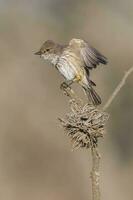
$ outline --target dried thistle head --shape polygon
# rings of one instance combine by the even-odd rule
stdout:
[[[70,102],[71,112],[67,114],[66,113],[65,119],[59,119],[63,127],[66,134],[68,135],[72,142],[72,147],[73,149],[82,148],[92,148],[97,146],[99,137],[103,137],[104,133],[104,127],[107,120],[109,116],[108,114],[104,112],[99,110],[95,107],[93,105],[87,104],[83,106],[79,105],[73,98]]]

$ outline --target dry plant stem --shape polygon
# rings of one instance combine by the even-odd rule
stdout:
[[[100,163],[100,155],[97,150],[96,148],[92,148],[91,150],[92,160],[92,169],[91,173],[92,187],[92,199],[95,200],[100,200],[100,195],[101,197],[100,190],[100,169],[99,171]]]
[[[100,182],[99,184],[100,176],[99,170],[100,160],[100,156],[97,149],[98,142],[99,138],[104,136],[104,130],[105,124],[108,118],[108,114],[100,110],[91,104],[85,104],[87,105],[81,104],[81,102],[78,97],[74,98],[76,94],[70,89],[72,88],[67,88],[67,91],[65,88],[65,95],[70,96],[68,97],[72,100],[69,101],[71,110],[71,112],[66,115],[65,119],[59,119],[64,129],[65,133],[70,139],[71,143],[72,141],[72,147],[74,151],[74,149],[83,148],[89,149],[91,150],[92,162],[91,181],[92,185],[92,196],[93,200],[100,200]]]
[[[133,67],[131,67],[125,74],[120,82],[114,91],[111,96],[108,100],[106,104],[104,105],[103,110],[105,110],[109,107],[116,96],[124,85],[126,80],[128,77],[133,71]]]
[[[83,102],[76,94],[72,89],[73,88],[69,87],[64,89],[63,90],[64,94],[70,98],[71,99],[75,99],[75,101],[81,105],[83,105]]]
[[[125,74],[124,76],[103,108],[101,111],[90,104],[84,105],[81,99],[77,97],[73,90],[69,87],[63,90],[65,95],[67,95],[71,100],[71,113],[67,114],[67,120],[59,119],[65,131],[70,138],[73,143],[73,147],[75,150],[78,146],[78,148],[82,148],[91,149],[92,161],[91,181],[92,183],[92,199],[95,200],[100,200],[100,169],[99,171],[100,163],[100,155],[97,150],[98,142],[99,137],[103,137],[104,127],[106,122],[108,118],[108,114],[104,112],[103,111],[107,109],[111,104],[114,99],[117,95],[125,83],[125,82],[128,77],[133,71],[133,67],[131,67]]]
[[[92,148],[91,150],[92,158],[92,170],[91,174],[92,186],[92,199],[95,200],[100,200],[100,195],[101,197],[100,190],[100,169],[99,171],[100,165],[100,156],[96,148]],[[103,108],[103,110],[107,109],[111,104],[114,99],[124,85],[126,81],[126,80],[128,77],[133,71],[133,67],[131,67],[125,74],[124,76],[118,85],[109,99]]]

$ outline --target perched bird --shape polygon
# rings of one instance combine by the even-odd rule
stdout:
[[[55,42],[51,40],[47,40],[42,46],[39,51],[34,54],[39,55],[45,60],[47,60],[51,62],[65,78],[65,82],[63,82],[61,86],[62,88],[69,87],[72,83],[76,82],[80,84],[82,86],[86,93],[89,99],[91,99],[91,100],[94,105],[98,105],[101,104],[101,99],[94,89],[93,86],[97,86],[96,85],[90,78],[90,70],[97,67],[100,63],[103,64],[107,64],[107,59],[101,53],[91,46],[85,41],[80,39],[71,39],[68,45],[63,45],[56,43]]]

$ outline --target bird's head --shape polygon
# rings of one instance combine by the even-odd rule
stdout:
[[[44,57],[42,58],[47,59],[48,56],[54,54],[56,46],[56,45],[52,40],[48,40],[44,42],[39,51],[36,52],[35,55],[40,55],[40,57]]]

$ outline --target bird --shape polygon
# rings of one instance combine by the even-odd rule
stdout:
[[[45,60],[47,60],[55,66],[58,71],[62,74],[65,80],[61,85],[61,88],[66,88],[71,86],[71,84],[75,83],[75,82],[80,84],[87,95],[89,100],[91,100],[91,103],[96,106],[102,103],[100,96],[97,93],[94,88],[96,85],[90,78],[90,72],[91,70],[96,68],[99,64],[103,64],[106,65],[107,63],[107,58],[103,55],[96,49],[89,44],[89,43],[82,39],[80,39],[72,38],[67,45],[60,44],[53,41],[54,40],[49,40],[45,41],[39,50],[34,55],[38,55]]]

